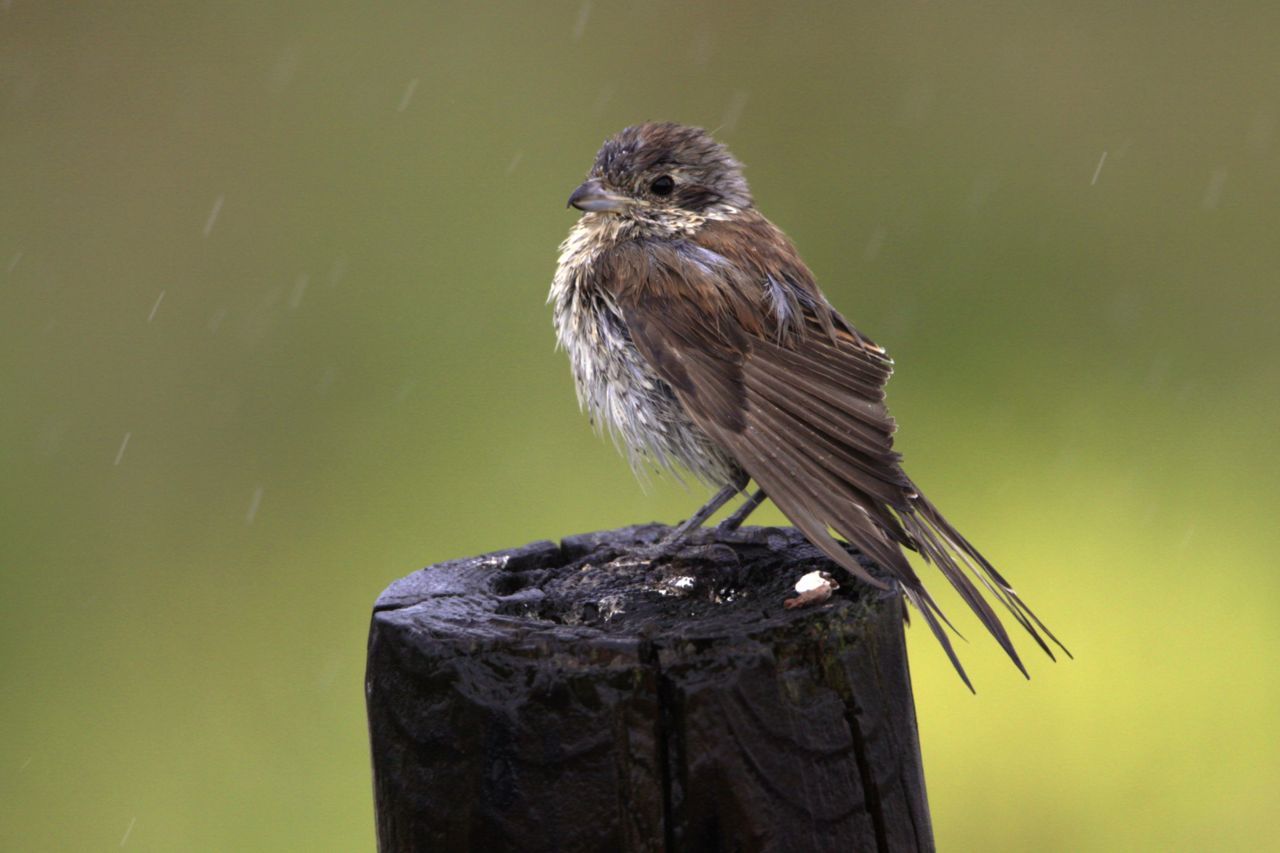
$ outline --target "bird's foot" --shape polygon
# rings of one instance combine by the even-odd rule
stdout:
[[[616,559],[634,563],[642,563],[654,565],[670,563],[680,560],[683,555],[691,554],[703,546],[688,543],[683,539],[675,540],[668,539],[650,544],[632,546],[620,554]]]
[[[684,531],[677,528],[657,541],[635,543],[616,551],[610,562],[628,565],[647,565],[653,567],[674,565],[691,566],[703,563],[726,560],[722,551],[728,547],[715,541],[713,530],[699,529]]]

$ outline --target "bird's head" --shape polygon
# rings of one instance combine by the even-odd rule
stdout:
[[[628,127],[606,141],[599,151],[586,181],[571,194],[567,204],[583,211],[634,220],[656,230],[686,230],[690,224],[718,214],[725,215],[752,207],[752,198],[740,164],[725,147],[702,129],[671,123],[645,123]]]

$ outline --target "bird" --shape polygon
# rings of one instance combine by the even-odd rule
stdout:
[[[627,127],[604,141],[587,176],[567,199],[582,214],[561,245],[549,297],[558,346],[568,354],[580,407],[624,449],[637,473],[650,470],[684,471],[717,491],[707,503],[673,531],[668,541],[677,543],[740,493],[747,498],[721,527],[733,530],[767,498],[816,548],[859,580],[890,595],[896,589],[921,615],[966,686],[974,689],[948,635],[955,630],[912,566],[905,551],[914,551],[940,571],[1024,676],[1030,677],[990,599],[1000,604],[1053,660],[1050,642],[1071,656],[989,561],[947,521],[904,471],[892,441],[897,425],[885,406],[885,387],[894,367],[885,349],[861,333],[831,305],[788,237],[757,209],[740,162],[706,130],[671,122],[646,122]],[[873,576],[854,558],[845,542],[874,562],[887,578]]]

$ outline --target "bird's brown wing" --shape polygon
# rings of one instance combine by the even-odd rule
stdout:
[[[626,265],[630,286],[613,294],[636,347],[674,391],[689,416],[736,459],[780,509],[823,553],[866,582],[882,589],[887,584],[868,574],[831,534],[831,530],[865,554],[897,582],[920,611],[966,683],[970,684],[942,624],[947,621],[898,546],[911,547],[940,569],[1024,674],[1025,670],[1001,622],[973,580],[1001,601],[1052,658],[1039,630],[1052,637],[996,571],[926,500],[902,470],[891,443],[895,426],[882,401],[892,363],[879,348],[862,338],[820,296],[795,300],[802,316],[787,336],[780,335],[757,282],[742,281],[741,265],[713,263],[704,256],[664,244],[634,244],[614,261]]]

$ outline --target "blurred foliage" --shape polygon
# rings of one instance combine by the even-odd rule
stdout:
[[[897,358],[891,397],[909,470],[1075,651],[1074,663],[1031,658],[1033,681],[1024,682],[950,597],[979,695],[968,696],[925,631],[911,630],[916,690],[935,825],[942,850],[1240,850],[1266,847],[1280,784],[1278,761],[1277,488],[1280,103],[1275,4],[992,3],[978,10],[924,2],[791,6],[776,3],[102,4],[11,1],[0,7],[0,518],[0,849],[359,850],[374,843],[361,681],[368,608],[383,585],[423,564],[563,534],[685,515],[705,495],[666,481],[645,492],[579,414],[543,299],[571,213],[562,207],[603,137],[634,120],[671,118],[715,128],[746,164],[761,208],[794,238],[836,305]]]

